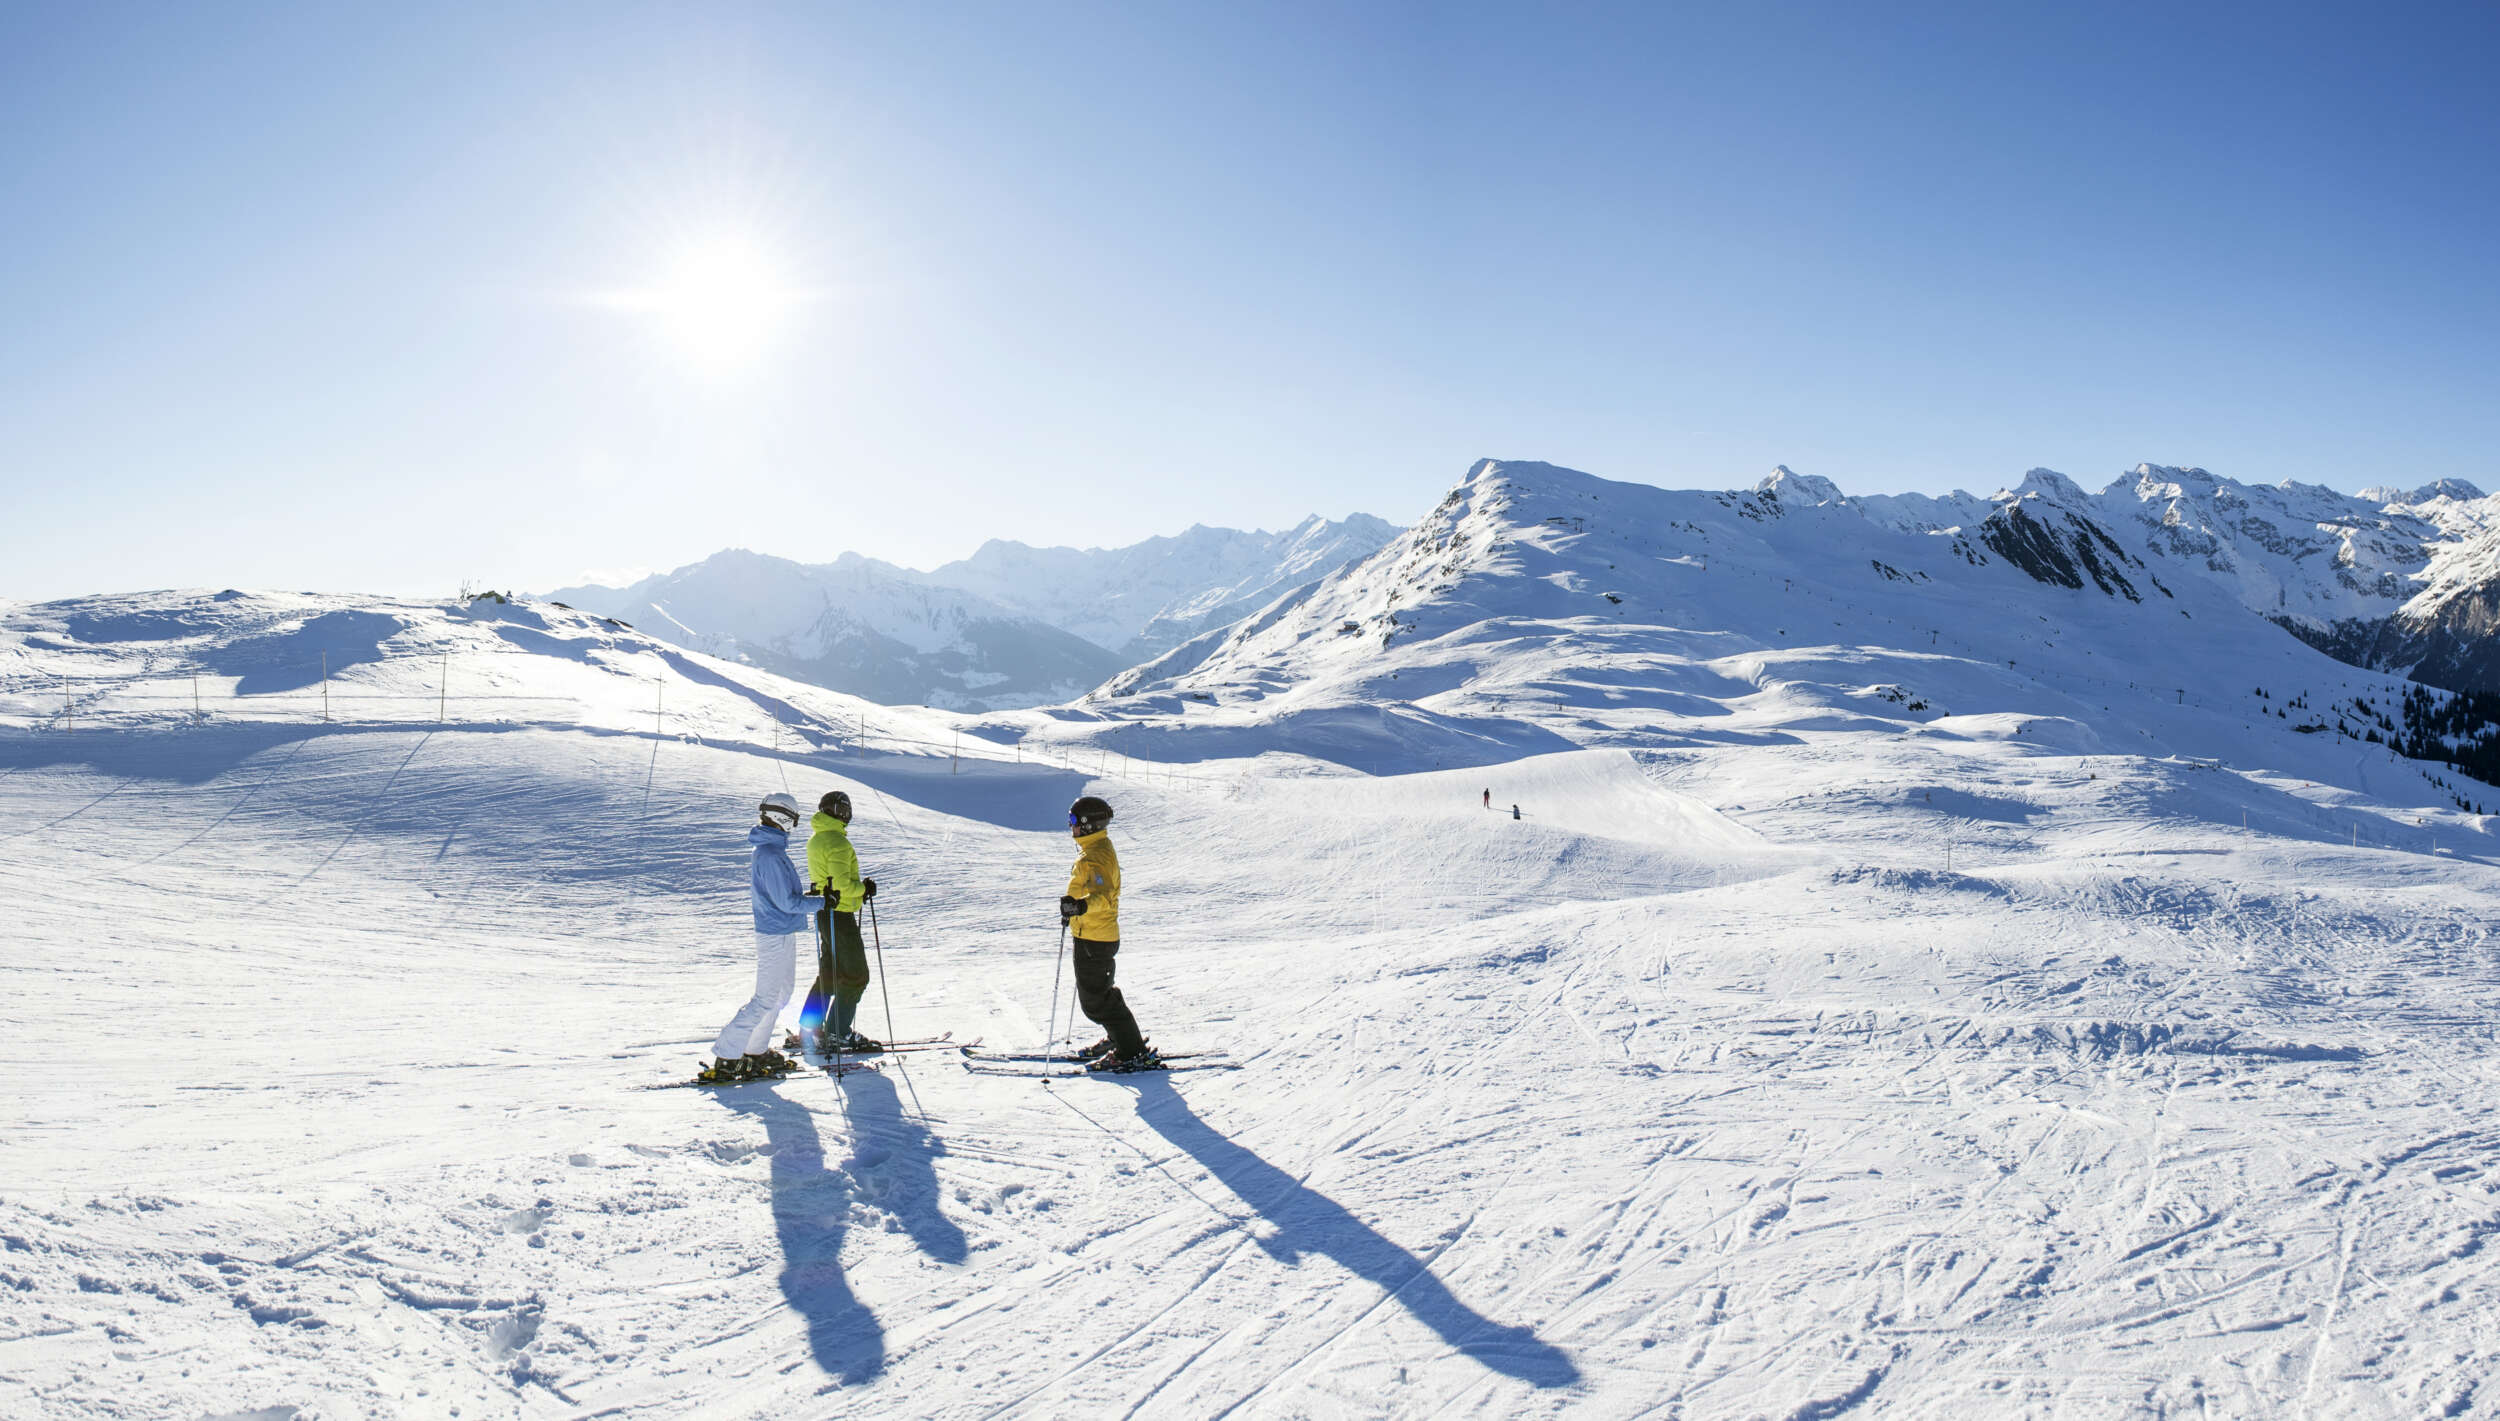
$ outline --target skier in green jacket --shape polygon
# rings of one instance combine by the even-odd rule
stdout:
[[[877,1052],[884,1044],[859,1034],[854,1027],[857,1008],[871,979],[867,953],[856,916],[862,903],[876,895],[875,881],[861,877],[856,853],[847,836],[853,808],[848,793],[838,790],[825,793],[811,822],[812,833],[806,849],[811,892],[824,895],[825,905],[817,915],[819,972],[801,1010],[802,1040],[813,1040],[823,1054]]]

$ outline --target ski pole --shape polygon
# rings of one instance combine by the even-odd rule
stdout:
[[[843,1055],[840,1039],[831,1028],[834,1015],[838,1009],[838,988],[832,978],[834,943],[833,914],[838,898],[829,878],[824,886],[825,904],[819,916],[820,950],[827,990],[826,1017],[821,1029],[820,1046],[828,1048],[833,1059],[832,1078],[838,1081],[843,1073]]]
[[[873,896],[865,900],[869,913],[876,956],[876,973],[885,1011],[889,1042],[897,1038],[891,1010],[890,991],[882,958],[881,938]]]
[[[1048,1038],[1057,1032],[1058,1026],[1057,1010],[1066,952],[1067,923],[1062,919],[1059,948],[1055,961],[1053,992],[1046,1027],[1046,1038],[1041,1047],[1046,1053],[1054,1043]]]

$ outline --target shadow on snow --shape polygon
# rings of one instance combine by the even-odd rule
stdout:
[[[728,1110],[761,1121],[769,1144],[771,1205],[775,1229],[784,1260],[778,1281],[784,1297],[806,1322],[810,1353],[819,1367],[840,1384],[860,1384],[881,1375],[886,1365],[884,1330],[873,1312],[854,1292],[842,1266],[842,1249],[854,1209],[862,1205],[891,1214],[922,1252],[942,1263],[962,1263],[970,1254],[966,1238],[942,1213],[933,1160],[943,1149],[920,1125],[904,1117],[893,1083],[873,1069],[839,1081],[853,1138],[851,1154],[838,1169],[829,1165],[813,1111],[771,1089],[740,1088],[711,1096]]]
[[[1296,1263],[1303,1253],[1318,1253],[1373,1284],[1456,1351],[1491,1370],[1541,1388],[1567,1387],[1582,1380],[1579,1369],[1562,1350],[1540,1339],[1527,1327],[1497,1324],[1463,1303],[1431,1270],[1429,1264],[1370,1227],[1340,1205],[1244,1147],[1229,1140],[1196,1116],[1165,1075],[1145,1073],[1105,1078],[1132,1085],[1138,1092],[1138,1115],[1170,1143],[1188,1154],[1275,1228],[1275,1236],[1257,1241],[1281,1262]]]

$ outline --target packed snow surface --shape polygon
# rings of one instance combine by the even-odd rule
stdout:
[[[1606,552],[1534,499],[1596,491],[1561,481],[1485,499],[1481,563],[1386,587],[1424,543],[1394,546],[1124,699],[982,720],[874,709],[558,610],[197,593],[14,608],[0,615],[0,1067],[0,1413],[13,1417],[1570,1416],[2433,1416],[2489,1413],[2500,1323],[2485,1247],[2500,1227],[2491,838],[2411,761],[2264,716],[2250,692],[2383,695],[2388,684],[2293,642],[2236,644],[2156,592],[2151,611],[2078,590],[2036,612],[1980,581],[1920,604],[1854,584],[1769,581],[1783,521],[1712,564],[1590,585]],[[1027,1048],[1050,1034],[1068,800],[1105,794],[1126,875],[1121,985],[1158,1046],[1228,1049],[1230,1070],[1050,1081],[977,1074],[945,1052],[724,1091],[637,1089],[688,1074],[750,985],[745,832],[760,796],[849,790],[882,953],[863,1025]],[[2199,675],[2135,688],[2115,658],[2167,650]],[[1908,625],[1935,605],[2002,615]]]

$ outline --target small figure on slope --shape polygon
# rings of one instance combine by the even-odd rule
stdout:
[[[1107,1036],[1082,1052],[1092,1070],[1124,1071],[1161,1069],[1161,1059],[1148,1047],[1114,979],[1119,945],[1118,901],[1121,884],[1120,866],[1106,829],[1114,813],[1105,800],[1090,795],[1074,801],[1068,816],[1069,831],[1080,849],[1059,909],[1074,938],[1074,969],[1079,1004],[1086,1016],[1104,1029]]]
[[[1482,807],[1489,810],[1491,805],[1489,788],[1483,790],[1482,803]]]
[[[857,855],[846,834],[854,812],[848,793],[838,790],[825,793],[811,822],[812,833],[807,846],[810,882],[824,901],[818,916],[819,973],[801,1011],[802,1040],[816,1034],[823,1054],[882,1051],[882,1044],[855,1031],[856,1010],[871,979],[866,948],[857,917],[861,904],[876,895],[875,881],[861,877]]]
[[[698,1081],[709,1084],[776,1077],[796,1065],[779,1051],[768,1049],[771,1035],[793,990],[796,934],[805,926],[808,914],[822,906],[820,899],[806,894],[788,854],[789,836],[801,816],[797,802],[787,793],[775,793],[759,804],[759,823],[747,832],[752,849],[751,902],[757,961],[755,990],[715,1041],[715,1060],[698,1072]]]

